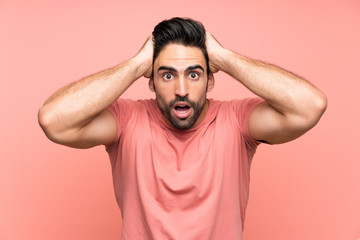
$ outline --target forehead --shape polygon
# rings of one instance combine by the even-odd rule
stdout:
[[[154,70],[157,70],[161,66],[170,66],[179,69],[185,68],[190,65],[199,64],[205,69],[206,65],[205,58],[201,49],[197,47],[190,46],[186,46],[179,44],[168,44],[161,50],[159,54],[154,63]]]

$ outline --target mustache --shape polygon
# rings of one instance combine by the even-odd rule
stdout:
[[[195,102],[188,99],[188,96],[186,96],[182,97],[177,95],[169,104],[169,107],[173,107],[177,102],[184,102],[188,103],[191,107],[193,107],[197,104]]]

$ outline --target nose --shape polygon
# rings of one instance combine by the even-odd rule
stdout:
[[[175,92],[175,94],[181,97],[184,97],[188,95],[188,84],[186,80],[182,77],[181,77],[177,79],[175,89],[176,87]]]

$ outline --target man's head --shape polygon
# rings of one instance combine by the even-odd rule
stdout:
[[[160,23],[155,27],[153,32],[154,46],[153,65],[152,76],[149,82],[149,86],[151,90],[155,91],[158,105],[164,116],[174,126],[179,129],[188,129],[200,122],[204,117],[206,113],[208,104],[206,100],[206,92],[212,89],[214,82],[213,76],[210,72],[209,63],[209,59],[205,45],[206,33],[202,24],[191,19],[174,18]]]
[[[156,25],[152,34],[154,42],[153,65],[160,52],[167,44],[173,43],[200,48],[205,58],[207,69],[207,75],[209,76],[210,72],[209,59],[205,43],[206,41],[206,32],[204,26],[199,22],[189,18],[182,18],[176,17],[169,20],[165,20]],[[153,75],[154,68],[152,71],[152,77]]]

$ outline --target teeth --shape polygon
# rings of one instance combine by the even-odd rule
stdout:
[[[184,113],[188,111],[189,111],[189,109],[183,110],[176,109],[176,111],[180,113]]]

